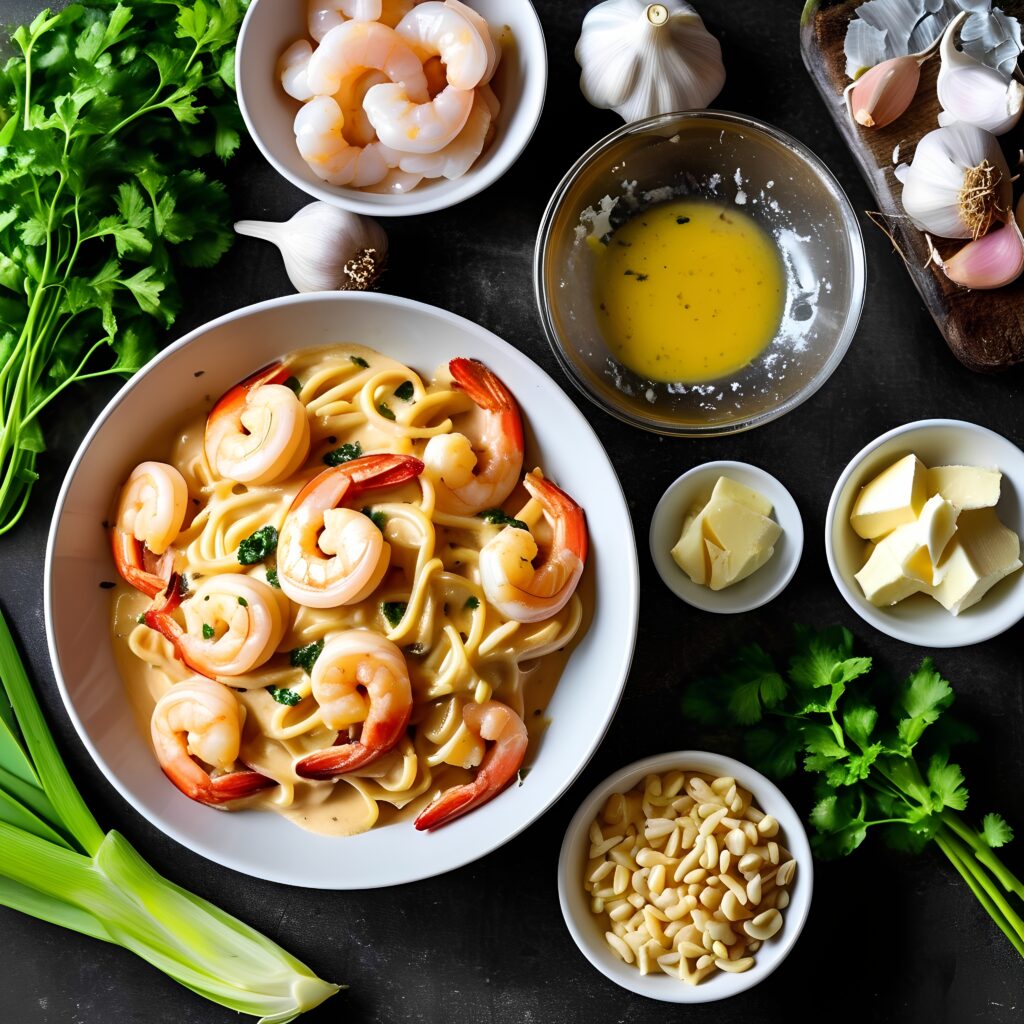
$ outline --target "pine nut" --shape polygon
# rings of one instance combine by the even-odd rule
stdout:
[[[741,973],[746,971],[752,967],[755,961],[753,957],[746,957],[734,960],[719,959],[715,961],[715,966],[719,969],[731,973]]]
[[[728,949],[721,941],[713,941],[712,950],[716,956],[721,960],[728,960]]]
[[[765,837],[770,837],[775,836],[778,832],[779,827],[777,819],[770,815],[766,815],[757,823],[758,832]]]
[[[728,849],[725,849],[720,851],[717,869],[720,875],[721,874],[727,873],[731,864],[732,859],[732,855]]]
[[[726,848],[735,856],[738,858],[743,858],[746,853],[748,842],[747,837],[741,828],[733,828],[727,835],[725,841]],[[742,859],[739,863],[742,865]]]
[[[776,882],[778,886],[783,887],[788,886],[792,880],[796,866],[795,860],[790,859],[780,865],[776,874]]]
[[[749,852],[740,858],[737,866],[739,871],[743,874],[752,874],[757,872],[763,865],[763,860],[757,853]]]
[[[743,923],[743,928],[751,938],[764,941],[775,935],[782,928],[783,918],[779,911],[775,909],[770,909],[750,920]]]
[[[756,875],[747,883],[746,892],[749,903],[756,906],[761,900],[762,894],[762,880],[760,875]]]
[[[775,905],[778,910],[782,910],[789,906],[790,898],[788,891],[780,891],[778,894]]]

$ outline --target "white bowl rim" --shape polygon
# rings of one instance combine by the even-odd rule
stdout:
[[[653,755],[633,762],[613,773],[596,786],[581,803],[566,830],[560,850],[557,870],[559,901],[565,924],[579,950],[592,966],[611,981],[639,995],[665,1002],[692,1004],[718,1001],[750,989],[771,975],[788,956],[805,926],[813,899],[814,871],[811,848],[803,822],[789,800],[771,780],[742,762],[712,751],[682,750]],[[622,964],[623,976],[612,976],[592,954],[594,947],[578,923],[569,903],[568,886],[579,881],[578,872],[570,862],[570,849],[577,836],[589,826],[610,793],[630,788],[649,773],[675,769],[686,771],[709,771],[734,777],[743,786],[746,780],[754,780],[758,792],[769,794],[773,807],[764,806],[770,801],[758,800],[762,810],[778,818],[774,808],[781,807],[788,820],[784,826],[789,851],[798,863],[800,883],[786,912],[783,936],[771,961],[760,965],[756,962],[749,972],[721,976],[729,991],[710,994],[710,987],[687,985],[666,975],[642,976],[634,966]],[[648,978],[669,984],[663,993],[652,993]],[[688,767],[695,759],[708,767]],[[636,985],[628,983],[635,976]]]
[[[833,542],[833,524],[842,492],[863,461],[874,451],[890,440],[924,429],[945,428],[964,431],[992,438],[1001,444],[1007,444],[1020,450],[1018,446],[1007,437],[987,427],[964,420],[948,418],[930,418],[908,422],[893,428],[871,441],[855,454],[841,474],[832,492],[825,518],[825,545],[827,562],[834,582],[842,597],[864,622],[894,639],[917,646],[943,649],[967,647],[990,640],[1012,628],[1024,617],[1024,601],[1020,602],[1016,615],[977,617],[977,632],[972,632],[967,640],[940,633],[924,635],[919,631],[885,615],[886,608],[879,608],[873,615],[845,579],[838,565]]]
[[[543,113],[547,95],[548,69],[547,45],[542,23],[531,0],[517,0],[532,19],[540,44],[536,51],[530,49],[530,57],[540,62],[533,71],[540,83],[535,110],[531,115],[530,130],[523,132],[520,142],[513,144],[501,158],[491,160],[487,167],[475,173],[473,167],[458,181],[464,186],[442,193],[413,190],[400,196],[375,197],[402,201],[385,203],[366,200],[360,190],[308,181],[293,173],[280,162],[263,139],[245,99],[240,71],[243,52],[254,11],[262,0],[252,0],[239,30],[235,58],[235,76],[238,83],[237,96],[240,111],[249,136],[273,169],[297,188],[313,198],[359,214],[375,217],[399,217],[430,213],[451,208],[475,196],[491,186],[513,167],[533,138]],[[506,138],[499,140],[495,153],[499,154]]]
[[[714,614],[737,614],[749,612],[768,604],[782,593],[793,579],[801,561],[805,537],[802,516],[793,495],[779,479],[756,464],[733,460],[717,460],[700,464],[683,473],[669,484],[658,503],[652,516],[648,537],[652,561],[663,583],[678,598],[692,607]],[[731,470],[741,470],[759,478],[778,489],[792,507],[783,511],[775,504],[776,521],[783,528],[785,540],[795,549],[785,563],[772,558],[750,578],[763,583],[762,587],[743,600],[734,596],[734,587],[716,593],[705,586],[693,584],[685,577],[672,579],[666,573],[678,568],[670,556],[664,557],[656,543],[656,534],[666,513],[666,501],[688,480],[714,472],[726,474]],[[733,594],[733,601],[723,601],[719,607],[709,597],[723,595],[727,598]],[[784,565],[783,572],[778,571]]]
[[[210,846],[201,838],[186,833],[159,817],[151,817],[138,806],[93,742],[70,696],[62,671],[53,624],[53,561],[59,523],[73,479],[90,444],[139,379],[202,335],[228,323],[268,309],[324,301],[366,301],[384,306],[395,305],[455,324],[466,325],[474,331],[485,334],[514,360],[526,364],[561,390],[557,382],[530,357],[483,326],[450,311],[423,302],[385,293],[361,292],[317,292],[290,294],[239,308],[199,325],[164,348],[121,387],[93,422],[70,463],[54,507],[45,551],[43,607],[48,654],[60,697],[79,738],[113,789],[153,826],[188,849],[216,863],[245,874],[288,885],[320,889],[351,889],[351,885],[306,881],[285,872],[264,871]],[[629,528],[629,536],[616,555],[624,574],[631,612],[622,659],[616,673],[619,683],[617,693],[607,709],[603,727],[592,735],[590,745],[567,774],[559,789],[551,791],[536,812],[507,829],[499,831],[455,861],[425,870],[410,870],[384,881],[365,882],[357,888],[380,888],[422,880],[452,871],[494,852],[536,822],[574,782],[592,759],[613,721],[624,694],[635,649],[639,616],[639,562],[628,504],[613,463],[587,419],[566,394],[566,409],[607,460]]]
[[[560,180],[546,206],[540,222],[534,252],[534,289],[540,317],[548,342],[560,366],[576,388],[601,410],[632,426],[664,436],[692,438],[716,437],[743,432],[766,424],[794,410],[818,392],[828,381],[842,362],[857,332],[866,299],[866,253],[861,228],[851,201],[834,173],[809,146],[780,128],[748,115],[719,109],[699,109],[663,113],[622,125],[594,143],[580,156]],[[690,425],[675,427],[666,423],[657,424],[629,411],[620,404],[606,401],[588,388],[565,353],[547,307],[543,283],[547,234],[560,201],[587,164],[611,143],[626,135],[640,132],[661,122],[682,118],[687,120],[716,119],[757,131],[780,142],[808,163],[835,194],[849,233],[851,252],[851,293],[855,296],[836,346],[815,377],[802,389],[785,402],[763,414],[730,424],[716,424],[705,427]]]

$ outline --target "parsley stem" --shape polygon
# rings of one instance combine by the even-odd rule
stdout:
[[[977,834],[961,821],[957,815],[947,810],[942,813],[942,822],[968,844],[979,861],[988,868],[1004,888],[1024,900],[1024,884],[1011,872],[1006,867],[988,845],[978,838]]]
[[[1024,923],[1006,902],[977,865],[971,863],[971,855],[950,832],[943,836],[942,830],[933,837],[935,842],[961,875],[977,899],[1003,932],[1020,955],[1024,958]]]

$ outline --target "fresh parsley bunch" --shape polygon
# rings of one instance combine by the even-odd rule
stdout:
[[[849,854],[863,842],[869,829],[881,829],[892,846],[916,852],[932,841],[941,849],[1019,953],[1024,957],[1024,920],[1007,895],[1024,901],[1024,884],[1004,866],[993,850],[1014,838],[1010,826],[997,814],[987,814],[976,831],[957,814],[967,808],[968,794],[960,767],[949,762],[950,747],[974,734],[947,714],[955,694],[928,659],[896,688],[872,673],[872,658],[853,656],[853,634],[837,626],[820,632],[797,627],[797,649],[783,674],[761,646],[744,647],[724,674],[692,683],[682,698],[686,715],[710,727],[737,724],[750,727],[744,737],[748,758],[766,773],[781,779],[796,772],[799,763],[816,777],[817,800],[809,819],[817,832],[813,845],[823,857]]]
[[[39,414],[72,383],[106,375],[134,373],[154,352],[157,330],[172,323],[179,306],[175,267],[206,267],[215,264],[230,244],[229,207],[223,187],[201,168],[212,155],[226,160],[238,146],[238,113],[233,91],[234,46],[245,0],[92,0],[52,13],[44,10],[30,25],[17,28],[11,38],[17,52],[0,71],[0,535],[13,527],[25,510],[44,443]]]

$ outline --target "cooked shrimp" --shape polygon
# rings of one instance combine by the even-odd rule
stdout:
[[[292,600],[308,607],[327,608],[356,603],[364,599],[378,586],[390,563],[390,547],[370,518],[352,509],[338,507],[344,500],[353,498],[367,490],[396,486],[419,475],[424,466],[418,459],[399,455],[364,456],[324,471],[310,481],[296,496],[282,526],[277,551],[278,578],[284,594]]]
[[[437,829],[492,799],[510,783],[519,771],[525,756],[529,739],[526,727],[522,719],[508,706],[494,699],[481,704],[470,703],[463,709],[463,719],[470,732],[493,744],[486,752],[472,782],[446,790],[417,817],[414,823],[417,830],[432,830]]]
[[[284,90],[289,96],[304,102],[312,98],[314,94],[309,87],[306,73],[313,50],[308,40],[298,40],[289,46],[282,54],[278,62],[278,73]]]
[[[304,160],[319,177],[331,184],[361,187],[378,184],[386,175],[390,167],[378,143],[362,146],[351,144],[345,137],[343,130],[345,121],[342,109],[334,98],[327,96],[317,96],[302,107],[295,118],[294,127],[298,149]]]
[[[215,805],[250,796],[278,783],[252,770],[233,770],[239,754],[244,712],[232,691],[222,684],[209,679],[194,677],[174,685],[154,706],[151,721],[151,734],[159,764],[166,775],[183,794],[204,804]],[[213,778],[194,758],[225,773]]]
[[[334,98],[340,107],[343,116],[342,131],[345,139],[353,146],[368,146],[376,141],[376,134],[362,106],[366,92],[375,85],[387,82],[387,77],[383,72],[375,70],[359,70],[356,74],[343,80]]]
[[[538,553],[538,545],[528,530],[507,526],[481,549],[479,559],[481,584],[488,602],[503,615],[518,622],[537,622],[556,614],[570,599],[582,574],[587,553],[588,540],[584,511],[575,501],[549,481],[532,472],[523,479],[527,490],[540,504],[554,531],[552,542],[540,565],[533,565]]]
[[[365,187],[363,191],[379,194],[402,194],[410,192],[422,181],[422,175],[407,173],[395,167],[390,169],[385,177],[375,185]]]
[[[121,490],[115,524],[112,530],[113,551],[118,570],[124,581],[153,598],[166,587],[167,580],[146,566],[146,552],[158,557],[165,553],[181,529],[187,508],[188,494],[186,482],[179,471],[171,465],[147,461],[136,467]]]
[[[307,82],[316,96],[331,96],[336,93],[342,80],[360,69],[375,69],[384,72],[392,83],[402,83],[413,101],[421,102],[427,99],[427,89],[421,61],[406,41],[393,29],[376,22],[346,21],[328,31],[310,59],[307,71]]]
[[[410,153],[433,153],[449,144],[465,126],[473,105],[474,95],[473,90],[461,90],[449,85],[432,99],[425,102],[415,102],[402,83],[376,85],[367,92],[363,102],[364,109],[381,142],[392,149]]]
[[[208,416],[203,447],[211,469],[222,478],[250,484],[268,484],[291,475],[307,457],[310,445],[310,431],[305,408],[291,389],[282,383],[289,378],[289,372],[278,362],[262,369],[226,392],[218,401]]]
[[[489,24],[479,13],[459,0],[444,0],[445,6],[451,8],[466,18],[479,34],[488,56],[487,67],[479,84],[484,84],[490,81],[501,59],[501,51],[500,44],[493,33]]]
[[[146,612],[146,624],[159,632],[174,645],[176,656],[193,671],[210,678],[239,676],[261,666],[270,658],[281,641],[287,624],[278,597],[269,585],[251,576],[230,573],[205,578],[186,602],[177,576],[172,577],[164,604]],[[186,625],[182,626],[173,615],[181,605]]]
[[[462,130],[450,143],[434,153],[392,153],[391,159],[396,160],[401,171],[430,178],[458,178],[467,172],[482,152],[491,124],[491,113],[487,102],[477,89],[469,116]]]
[[[516,486],[522,468],[524,444],[522,424],[516,400],[498,377],[477,360],[455,358],[448,365],[456,386],[465,392],[482,411],[484,423],[482,432],[475,443],[464,434],[456,433],[435,436],[428,441],[423,456],[427,474],[435,485],[438,506],[445,511],[469,515],[500,505]]]
[[[471,90],[483,81],[488,68],[490,55],[479,30],[464,13],[438,0],[429,0],[414,7],[396,26],[395,31],[410,44],[422,62],[437,54],[446,66],[447,81],[457,90]]]
[[[307,10],[307,23],[309,35],[319,43],[330,30],[348,20],[373,22],[381,18],[382,10],[382,0],[310,0]]]
[[[343,732],[334,746],[303,757],[296,763],[296,773],[303,778],[329,779],[367,765],[392,749],[404,734],[412,709],[412,691],[405,659],[400,649],[384,637],[365,629],[353,629],[328,639],[313,667],[310,685],[325,726]],[[361,724],[358,740],[348,741],[345,730]]]

